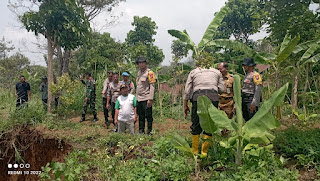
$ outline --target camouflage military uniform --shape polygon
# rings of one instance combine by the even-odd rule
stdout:
[[[241,91],[242,93],[242,106],[243,116],[245,120],[246,121],[250,120],[258,110],[261,100],[262,88],[262,79],[259,73],[255,71],[251,71],[250,73],[247,73],[244,79],[243,83],[243,87]],[[256,106],[256,111],[250,112],[250,105],[252,105]]]
[[[95,99],[96,95],[95,90],[96,92],[95,85],[95,80],[92,78],[91,78],[86,82],[85,82],[82,80],[81,82],[86,85],[86,95],[87,101],[84,102],[82,116],[85,117],[85,113],[86,115],[88,105],[90,105],[90,107],[92,111],[95,118],[96,118],[97,114],[95,106]]]
[[[228,73],[223,79],[224,79],[225,87],[225,92],[221,93],[219,96],[219,109],[225,111],[225,112],[230,120],[233,116],[234,101],[233,98],[234,94],[233,93],[233,86],[234,80],[233,75]]]

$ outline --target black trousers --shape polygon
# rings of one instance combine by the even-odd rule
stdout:
[[[19,98],[18,100],[17,98],[16,105],[17,108],[22,105],[26,103],[27,101],[28,103],[28,98]],[[27,106],[27,105],[26,104],[26,106]]]
[[[199,117],[197,113],[197,101],[191,101],[192,103],[191,117],[192,125],[190,126],[191,130],[191,134],[194,135],[198,135],[202,133],[202,131],[204,135],[205,134],[209,136],[213,135],[209,133],[206,133],[201,127]],[[219,101],[212,101],[212,103],[217,109],[218,107]]]
[[[151,107],[147,107],[147,101],[139,101],[141,102],[137,102],[137,113],[139,117],[139,133],[145,133],[145,119],[147,119],[147,133],[150,134],[152,130],[152,124],[153,120],[152,111],[152,105]]]
[[[198,106],[197,101],[191,101],[192,105],[191,112],[191,119],[192,125],[190,126],[191,130],[191,134],[194,135],[198,135],[202,133],[206,135],[211,136],[212,134],[206,132],[201,128],[200,121],[199,117],[197,113]],[[211,101],[213,105],[217,108],[218,108],[219,102],[220,101]]]
[[[42,103],[43,103],[44,110],[47,110],[47,103],[48,99],[42,99]]]
[[[111,112],[112,116],[113,124],[115,124],[115,103],[111,102]]]
[[[103,109],[105,121],[106,124],[110,123],[108,121],[108,111],[109,111],[106,107],[107,102],[107,98],[104,98],[103,96]]]
[[[256,111],[250,112],[250,106],[254,97],[254,95],[242,94],[242,107],[243,117],[246,122],[250,120],[255,114],[258,110],[258,108],[256,105]]]

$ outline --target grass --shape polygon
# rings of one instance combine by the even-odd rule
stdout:
[[[65,116],[50,115],[49,117],[42,109],[40,95],[35,94],[27,109],[16,112],[15,107],[15,99],[13,94],[3,91],[0,96],[4,101],[0,102],[1,114],[0,131],[3,131],[17,124],[28,124],[34,127],[43,134],[49,137],[53,137],[64,140],[74,146],[74,150],[66,159],[66,163],[60,163],[50,164],[43,168],[44,173],[43,177],[48,178],[50,171],[55,170],[63,175],[75,175],[75,179],[81,178],[85,180],[142,180],[193,180],[297,180],[298,174],[296,169],[290,170],[285,168],[279,157],[270,150],[265,151],[262,155],[257,156],[247,155],[241,167],[235,167],[231,151],[221,147],[217,144],[216,148],[211,147],[208,154],[208,158],[200,160],[201,170],[200,177],[196,177],[193,172],[193,165],[191,160],[181,152],[173,147],[165,136],[175,133],[184,136],[189,144],[191,144],[190,135],[190,118],[186,119],[180,119],[180,129],[178,129],[178,120],[171,118],[177,118],[181,118],[181,113],[179,113],[181,106],[174,107],[174,113],[173,117],[171,113],[171,107],[167,112],[160,120],[158,112],[154,112],[154,136],[121,134],[111,132],[104,127],[104,123],[100,113],[100,121],[94,124],[89,122],[78,123],[80,105],[76,105],[73,115],[77,115],[76,119],[69,115]],[[310,155],[306,145],[316,145],[320,142],[313,139],[317,134],[311,131],[300,132],[289,129],[283,133],[279,133],[275,145],[276,153],[289,157],[295,158],[301,164],[309,165]],[[295,140],[299,138],[305,138],[299,142]],[[294,152],[289,149],[303,150]],[[315,151],[319,147],[313,147]]]

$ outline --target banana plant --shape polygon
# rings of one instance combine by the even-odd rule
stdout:
[[[187,156],[193,159],[195,168],[195,173],[197,177],[198,177],[200,170],[198,163],[198,159],[197,161],[198,156],[200,156],[199,154],[195,154],[192,152],[190,147],[188,143],[185,139],[180,136],[176,134],[172,134],[174,135],[170,135],[169,138],[170,141],[173,146],[181,151]]]
[[[304,91],[305,93],[307,88],[306,88],[308,81],[309,75],[308,77],[309,66],[318,63],[320,59],[320,54],[319,52],[320,48],[319,43],[320,45],[320,39],[316,39],[314,40],[302,43],[296,46],[294,50],[293,51],[294,56],[293,61],[293,65],[291,66],[287,66],[286,69],[287,70],[293,69],[293,92],[291,100],[293,109],[297,110],[297,97],[298,93],[297,88],[298,90],[299,75],[303,69],[303,66],[306,66],[306,83]],[[306,109],[305,112],[306,114]]]
[[[300,35],[298,35],[294,38],[292,40],[291,35],[287,34],[286,35],[284,39],[279,48],[278,52],[268,59],[266,62],[272,66],[275,72],[276,88],[277,89],[281,88],[280,87],[280,67],[281,63],[285,61],[291,55],[298,44],[300,40]],[[279,106],[277,106],[277,119],[281,119],[281,107]]]
[[[263,103],[256,114],[248,121],[245,123],[242,115],[242,111],[240,79],[239,75],[235,75],[234,78],[235,79],[234,86],[234,97],[236,108],[236,114],[235,119],[228,119],[227,115],[224,112],[217,109],[206,96],[200,96],[198,99],[198,113],[200,120],[201,127],[208,133],[216,134],[219,135],[220,131],[225,128],[233,132],[226,142],[221,141],[220,143],[222,146],[232,148],[235,155],[236,164],[240,165],[242,161],[242,156],[246,150],[246,146],[250,144],[256,144],[265,145],[270,143],[275,137],[269,131],[281,125],[270,112],[270,109],[274,106],[278,106],[282,103],[288,88],[288,83],[272,94],[271,98]]]
[[[201,54],[204,49],[212,40],[212,38],[214,34],[217,30],[227,12],[227,6],[225,6],[221,8],[219,12],[217,12],[214,18],[209,25],[206,30],[199,44],[197,45],[194,43],[188,34],[186,30],[181,31],[172,29],[167,31],[169,32],[168,33],[174,37],[178,38],[178,39],[187,44],[188,49],[192,50],[193,52],[193,56],[197,59],[199,58]]]

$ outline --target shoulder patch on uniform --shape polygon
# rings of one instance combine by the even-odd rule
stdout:
[[[256,85],[262,84],[262,79],[259,73],[254,73],[254,75],[253,80]]]
[[[148,79],[150,84],[155,83],[156,82],[155,73],[154,75],[153,71],[150,70],[148,73]]]

